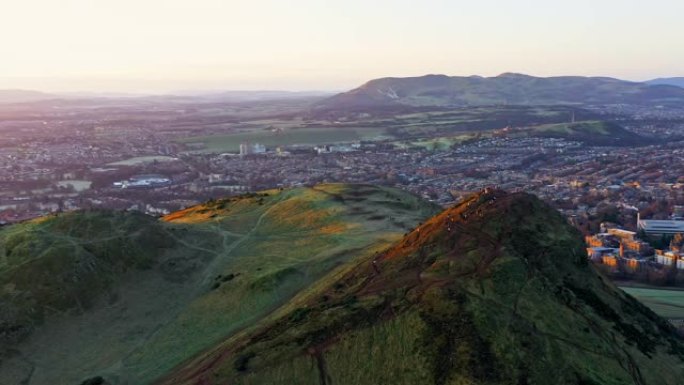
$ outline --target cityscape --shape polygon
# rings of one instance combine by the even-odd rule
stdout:
[[[684,2],[649,0],[549,2],[406,0],[260,0],[121,0],[113,2],[28,0],[3,4],[0,36],[0,385],[684,385],[684,50],[677,37],[684,36]]]
[[[587,237],[588,257],[613,277],[673,284],[680,282],[666,267],[684,268],[679,248],[661,240],[684,232],[684,178],[679,171],[684,167],[684,109],[648,109],[638,106],[591,106],[572,112],[568,119],[584,114],[607,117],[620,123],[645,140],[626,147],[571,138],[520,136],[514,134],[525,126],[483,130],[494,133],[452,142],[431,134],[406,140],[381,133],[357,140],[294,142],[275,126],[279,123],[293,131],[318,124],[340,127],[340,122],[318,122],[306,115],[311,99],[288,101],[286,119],[269,116],[223,117],[193,116],[208,106],[202,101],[169,102],[164,109],[154,103],[147,108],[155,111],[154,117],[136,118],[142,108],[126,100],[112,108],[107,100],[63,106],[55,114],[50,102],[7,105],[0,108],[6,114],[16,114],[18,109],[26,117],[2,121],[2,129],[8,133],[0,142],[1,161],[0,223],[7,225],[61,212],[98,209],[135,211],[158,217],[214,199],[278,188],[312,186],[322,183],[355,183],[399,187],[445,208],[486,187],[533,193],[551,204]],[[206,142],[187,141],[187,137],[208,140],[225,132],[240,138],[240,132],[252,132],[267,129],[269,146],[255,141],[239,142],[237,148],[220,151],[208,147]],[[280,111],[281,99],[254,104],[243,102],[242,109],[260,109],[265,102]],[[651,222],[674,227],[669,231],[652,230]],[[104,113],[85,112],[93,105],[103,105]],[[362,120],[340,129],[358,130]],[[667,278],[653,278],[656,271]]]

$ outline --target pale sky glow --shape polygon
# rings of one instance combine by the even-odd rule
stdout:
[[[49,91],[98,91],[165,92],[182,89],[248,89],[345,90],[373,78],[387,76],[413,76],[431,73],[454,75],[492,75],[510,71],[542,76],[573,74],[609,76],[638,80],[664,76],[684,76],[684,47],[684,0],[577,0],[573,1],[529,0],[419,0],[117,0],[0,0],[0,88],[25,88]]]

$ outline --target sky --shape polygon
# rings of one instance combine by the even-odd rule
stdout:
[[[517,72],[540,76],[567,75],[609,76],[638,81],[663,76],[684,76],[684,21],[684,1],[678,0],[469,0],[29,0],[0,0],[0,88],[19,88],[58,92],[170,92],[180,90],[241,90],[264,89],[313,90],[347,90],[374,78],[389,76],[417,76],[430,73],[494,76],[504,72]]]

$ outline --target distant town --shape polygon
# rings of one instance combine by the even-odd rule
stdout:
[[[348,132],[360,133],[362,122],[300,118],[292,101],[278,106],[278,118],[261,116],[264,106],[231,105],[235,115],[214,115],[214,104],[144,104],[120,102],[96,106],[86,102],[55,106],[48,103],[6,105],[0,109],[0,133],[0,223],[12,223],[60,211],[101,208],[140,211],[152,215],[161,215],[215,198],[274,188],[310,185],[325,182],[369,183],[399,187],[446,207],[466,195],[487,186],[533,193],[550,202],[587,236],[599,237],[592,240],[592,258],[610,266],[663,262],[673,254],[667,249],[653,258],[654,251],[640,243],[638,231],[652,232],[652,220],[666,220],[684,205],[684,142],[678,134],[684,127],[684,110],[602,105],[580,113],[608,117],[644,138],[664,138],[661,143],[625,146],[592,145],[591,141],[559,137],[514,136],[519,124],[445,144],[433,135],[402,137],[390,128],[367,136],[346,137]],[[317,126],[330,135],[313,142],[298,143],[289,133]],[[213,147],[225,134],[234,141],[224,148]],[[601,224],[611,222],[615,226],[602,232]],[[619,253],[616,241],[624,248]]]

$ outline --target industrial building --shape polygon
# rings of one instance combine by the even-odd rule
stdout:
[[[679,233],[684,233],[684,220],[644,220],[638,219],[638,229],[650,236],[654,236],[673,235]]]

